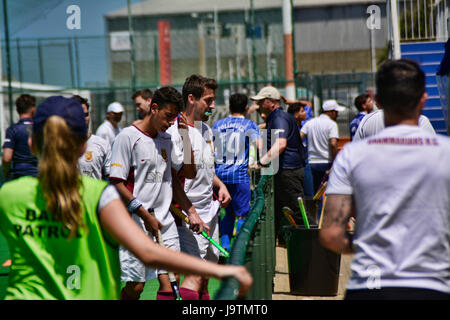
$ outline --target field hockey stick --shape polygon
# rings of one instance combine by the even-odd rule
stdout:
[[[175,275],[173,272],[168,272],[168,276],[175,300],[182,300],[181,294],[179,289]],[[160,229],[158,229],[157,232],[157,238],[158,242],[161,246],[165,248],[165,247]],[[148,210],[151,215],[155,216],[153,209]]]
[[[218,243],[204,231],[202,231],[201,235],[205,238],[211,243],[221,252],[224,254],[226,258],[229,258],[230,254]],[[181,210],[173,205],[170,206],[170,211],[177,215],[178,217],[182,219],[185,223],[190,224],[190,220],[187,216],[183,214]]]
[[[321,213],[320,218],[319,224],[318,227],[320,230],[322,227],[323,220],[324,216],[324,212],[326,203],[326,196],[324,196],[323,200]]]
[[[283,210],[283,213],[287,219],[289,223],[293,226],[298,229],[298,225],[295,222],[295,221],[292,216],[294,213],[291,209],[287,207],[283,207],[282,212]]]
[[[313,200],[319,200],[322,195],[324,194],[326,187],[327,183],[326,182],[322,182],[319,188],[319,189],[315,195],[314,194]]]
[[[301,197],[298,197],[298,202],[302,217],[304,224],[307,229],[310,229],[310,227],[306,213],[304,206],[303,201]]]
[[[313,198],[313,200],[319,200],[320,198],[324,193],[326,188],[329,175],[329,172],[324,175],[324,176],[317,192]]]

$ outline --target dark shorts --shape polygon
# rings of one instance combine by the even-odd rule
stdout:
[[[250,210],[251,192],[249,183],[241,183],[237,184],[226,184],[227,189],[231,196],[232,200],[226,209],[227,214],[233,213],[236,216],[247,216]]]

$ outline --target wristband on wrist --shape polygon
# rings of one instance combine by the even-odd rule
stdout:
[[[135,213],[142,205],[136,198],[133,198],[128,204],[127,206],[127,210],[131,213]]]
[[[266,164],[262,164],[260,160],[258,160],[257,163],[258,166],[263,167],[269,167],[270,165],[270,163]]]

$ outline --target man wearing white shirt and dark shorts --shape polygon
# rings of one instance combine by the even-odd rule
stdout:
[[[351,266],[352,274],[347,285],[346,299],[450,299],[450,171],[448,167],[450,160],[450,139],[441,135],[436,135],[418,127],[418,120],[427,98],[425,90],[425,75],[417,63],[411,60],[403,59],[384,63],[379,69],[376,76],[376,103],[384,109],[385,129],[373,136],[345,145],[334,161],[326,191],[327,199],[320,239],[324,246],[336,252],[355,253]],[[347,232],[346,228],[349,218],[354,214],[356,221],[353,235]]]
[[[336,121],[339,112],[345,111],[344,107],[339,106],[336,100],[326,100],[322,106],[323,113],[318,117],[312,119],[303,126],[300,133],[302,139],[307,138],[308,152],[308,160],[312,171],[314,188],[314,194],[318,191],[320,185],[326,173],[330,168],[338,150],[337,145],[339,137],[338,128]]]
[[[110,180],[116,186],[134,221],[143,229],[155,236],[160,227],[164,245],[168,248],[179,251],[179,241],[177,228],[169,208],[173,197],[187,213],[191,221],[191,227],[198,232],[203,231],[203,225],[194,207],[184,193],[177,177],[172,176],[172,168],[177,171],[182,168],[182,163],[176,163],[172,160],[178,158],[172,155],[173,147],[170,135],[165,132],[173,123],[173,119],[179,114],[183,104],[180,93],[172,87],[164,87],[157,90],[154,94],[150,110],[143,120],[136,124],[126,128],[117,136],[113,145],[112,154]],[[120,257],[122,275],[121,280],[127,283],[122,292],[122,299],[138,299],[144,288],[145,282],[152,279],[156,276],[155,271],[147,267],[126,249],[120,248]],[[171,290],[167,271],[158,269],[158,278],[161,286],[156,297],[164,299]],[[151,207],[154,212],[154,217],[149,211]]]

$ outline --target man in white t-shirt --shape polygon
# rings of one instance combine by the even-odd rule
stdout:
[[[386,128],[375,135],[346,145],[337,156],[330,175],[326,191],[327,199],[322,228],[320,232],[321,243],[326,247],[337,252],[355,253],[351,265],[352,274],[347,285],[346,299],[450,299],[450,172],[447,167],[450,162],[450,138],[436,135],[418,127],[418,120],[427,98],[425,90],[425,75],[417,63],[411,60],[404,59],[384,63],[376,74],[377,104],[384,109]],[[353,235],[347,232],[346,226],[353,211],[356,219]]]
[[[186,196],[177,178],[172,175],[172,168],[177,171],[182,167],[182,163],[176,161],[177,157],[173,156],[173,145],[170,135],[165,132],[173,123],[173,119],[178,115],[183,104],[181,94],[175,89],[171,87],[164,87],[159,89],[154,93],[150,111],[141,122],[126,128],[117,136],[113,145],[112,154],[110,180],[116,187],[136,223],[142,228],[156,236],[156,230],[161,227],[162,238],[166,247],[179,251],[179,242],[177,228],[169,209],[173,197],[187,213],[192,223],[191,227],[200,233],[203,229],[203,224],[194,207]],[[155,277],[154,271],[148,268],[126,249],[120,248],[120,255],[122,274],[122,281],[127,283],[122,292],[122,299],[138,299],[144,288],[145,282]],[[158,277],[160,284],[160,291],[166,292],[172,291],[166,270],[158,270]],[[154,211],[155,217],[150,214],[150,208]]]
[[[325,174],[331,167],[333,161],[337,153],[338,149],[337,150],[339,135],[336,120],[338,116],[338,113],[344,111],[344,107],[339,106],[336,100],[327,100],[323,103],[322,108],[323,112],[320,116],[309,121],[302,127],[300,132],[302,140],[306,137],[307,139],[308,153],[308,161],[310,165],[313,177],[314,193],[317,192]]]
[[[109,178],[111,158],[111,145],[105,140],[89,132],[88,135],[88,139],[86,149],[83,155],[78,160],[78,164],[81,174],[92,177],[96,179],[104,179]],[[85,115],[86,125],[89,129],[90,114],[89,116],[89,105],[88,100],[78,95],[71,97],[78,101],[82,105]]]
[[[187,120],[189,137],[197,170],[195,179],[184,179],[184,192],[195,207],[201,219],[209,228],[209,235],[218,242],[218,211],[220,206],[226,207],[232,199],[226,187],[215,174],[215,170],[212,129],[204,122],[208,120],[214,108],[215,92],[217,85],[216,81],[199,75],[192,75],[185,80],[182,92],[184,103],[186,109],[184,114]],[[211,243],[199,234],[192,233],[183,222],[179,229],[181,251],[210,261],[217,262],[219,257],[219,252]],[[186,275],[180,288],[187,292],[189,300],[209,300],[208,285],[208,279],[192,275]],[[174,139],[178,139],[178,151],[184,148],[175,125],[168,130]],[[214,199],[213,192],[217,188],[217,200]]]
[[[353,138],[353,141],[357,141],[376,134],[385,128],[384,112],[381,108],[365,116],[364,117],[359,125]],[[435,131],[427,117],[423,115],[420,115],[418,121],[418,126],[431,133],[432,134],[436,134]]]
[[[121,121],[124,110],[123,106],[118,102],[112,102],[108,107],[105,121],[99,126],[95,134],[106,140],[111,146],[116,136],[120,133],[121,129],[118,123]]]

